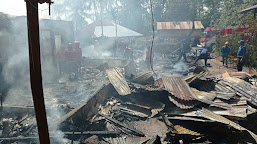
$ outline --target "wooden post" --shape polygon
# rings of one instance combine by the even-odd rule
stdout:
[[[45,108],[43,91],[42,80],[41,66],[40,55],[40,49],[39,32],[39,28],[38,7],[38,0],[26,0],[27,12],[27,19],[28,37],[29,51],[30,73],[30,77],[32,94],[37,123],[38,131],[39,138],[40,144],[50,144],[49,134],[47,122],[46,112]]]

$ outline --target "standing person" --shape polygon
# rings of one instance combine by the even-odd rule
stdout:
[[[82,49],[80,47],[80,42],[79,41],[75,41],[74,43],[75,47],[74,50],[76,51],[76,55],[75,58],[77,63],[77,67],[78,69],[81,68],[82,54]]]
[[[65,58],[67,62],[67,67],[69,75],[70,74],[75,72],[76,75],[76,70],[75,68],[77,63],[76,58],[77,53],[76,52],[72,47],[72,43],[69,43],[68,46],[68,48],[65,52]]]
[[[200,54],[194,63],[195,65],[196,63],[199,59],[204,59],[205,61],[205,66],[207,66],[207,62],[209,54],[208,56],[208,50],[205,48],[201,48],[203,49],[199,49],[201,50]]]
[[[246,50],[245,41],[244,40],[240,40],[240,42],[239,40],[240,46],[237,53],[237,59],[238,57],[237,62],[237,69],[238,71],[242,71],[243,67],[243,64],[245,56]]]
[[[179,62],[183,55],[183,57],[185,62],[189,62],[187,61],[186,52],[189,46],[187,42],[185,41],[187,40],[183,40],[180,45],[180,54],[178,60]]]
[[[146,58],[146,62],[148,70],[151,70],[152,65],[153,61],[154,54],[152,50],[151,52],[151,46],[149,45],[147,45]]]
[[[222,56],[223,67],[225,63],[226,67],[228,67],[227,62],[228,57],[230,53],[229,42],[225,42],[225,46],[222,47],[220,52]]]
[[[65,51],[66,51],[65,47],[63,47],[59,49],[56,51],[56,56],[58,64],[59,73],[59,77],[63,72],[67,72],[65,70]]]
[[[128,47],[126,47],[126,48],[123,55],[125,59],[130,60],[134,60],[133,52],[132,48]]]

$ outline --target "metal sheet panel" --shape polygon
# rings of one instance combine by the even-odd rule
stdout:
[[[188,134],[198,136],[202,135],[201,134],[190,130],[183,127],[179,125],[175,125],[174,127],[178,132],[180,134]]]
[[[153,75],[153,72],[151,71],[143,73],[142,73],[135,76],[132,81],[136,83],[143,84],[153,84],[154,83],[154,79],[152,75]]]
[[[222,116],[216,114],[211,111],[208,110],[204,108],[201,110],[199,110],[195,113],[199,116],[201,116],[205,118],[219,122],[225,124],[229,125],[241,131],[247,131],[255,140],[257,143],[257,135],[254,134],[254,133],[247,129],[232,121]]]
[[[126,144],[126,142],[124,138],[122,137],[118,137],[114,138],[110,137],[108,138],[104,138],[104,142],[105,141],[112,144]]]
[[[172,97],[173,96],[170,96],[168,97],[170,101],[176,105],[178,107],[182,109],[190,109],[194,107],[195,105],[196,104],[192,101],[181,101],[183,100],[178,101],[177,99]]]
[[[193,24],[190,20],[190,23],[189,21],[185,21],[183,22],[157,22],[157,30],[173,30],[182,29],[180,30],[185,29],[191,29],[193,28]],[[194,22],[195,24],[195,29],[203,29],[204,27],[201,22],[202,21],[196,21]]]
[[[179,77],[171,76],[166,76],[162,75],[162,79],[166,90],[167,90],[176,97],[180,99],[189,101],[190,100],[195,100],[195,95],[190,88],[186,81]]]
[[[106,70],[106,72],[111,83],[119,94],[120,95],[126,95],[131,94],[131,91],[126,81],[126,80],[123,75],[121,71],[121,69],[117,68],[113,68],[115,69],[110,69]]]

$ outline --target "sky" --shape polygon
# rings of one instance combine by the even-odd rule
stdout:
[[[24,0],[0,0],[1,4],[0,5],[0,12],[5,12],[3,13],[9,14],[15,16],[19,16],[26,15],[26,2],[25,4]],[[48,4],[39,4],[39,16],[44,17],[46,17],[48,14]],[[42,11],[43,10],[45,11]]]

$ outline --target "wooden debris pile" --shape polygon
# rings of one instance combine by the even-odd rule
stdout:
[[[65,135],[65,137],[73,142],[88,143],[110,143],[114,144],[125,143],[129,144],[133,143],[140,144],[171,143],[257,143],[257,130],[255,122],[257,117],[257,88],[248,81],[236,77],[231,77],[223,78],[218,76],[214,78],[209,78],[207,72],[200,72],[196,73],[189,79],[176,76],[164,75],[160,78],[156,80],[152,77],[153,73],[149,72],[137,75],[130,80],[126,80],[120,69],[112,69],[107,71],[110,82],[98,90],[88,101],[74,109],[59,119],[54,125],[50,126],[51,130],[59,128]]]

